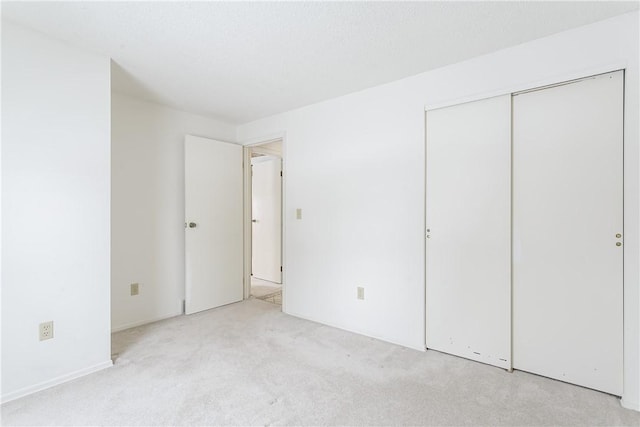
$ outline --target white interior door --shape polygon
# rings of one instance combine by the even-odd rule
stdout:
[[[510,250],[510,190],[510,120],[511,96],[502,96],[430,111],[426,115],[426,219],[427,233],[426,256],[426,347],[501,367],[510,369]]]
[[[243,201],[242,146],[189,135],[186,135],[185,140],[185,265],[186,269],[185,312],[189,314],[243,300]]]
[[[616,72],[567,84],[516,95],[513,99],[513,298],[514,368],[520,369],[618,395],[622,393],[623,365],[623,248],[622,244],[623,206],[623,72]]]
[[[282,230],[281,208],[282,204],[281,167],[281,159],[274,156],[261,156],[252,158],[252,275],[257,278],[277,283],[282,282],[281,240]]]

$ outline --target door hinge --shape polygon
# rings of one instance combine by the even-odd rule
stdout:
[[[283,271],[283,267],[281,265],[280,269],[281,273]]]
[[[280,175],[282,178],[283,174],[282,171],[280,171]]]

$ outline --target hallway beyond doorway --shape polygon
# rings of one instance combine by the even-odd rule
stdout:
[[[251,291],[250,295],[255,298],[259,299],[278,305],[282,305],[282,285],[277,283],[272,282],[253,277],[251,279]]]

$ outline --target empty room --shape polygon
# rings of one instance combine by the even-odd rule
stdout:
[[[426,1],[422,2],[1,1],[1,425],[288,425],[365,425],[640,426],[640,1]]]

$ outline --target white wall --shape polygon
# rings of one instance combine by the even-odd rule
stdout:
[[[112,264],[111,268],[112,328],[118,330],[181,314],[184,290],[184,135],[190,134],[231,142],[235,140],[236,126],[114,93],[112,99]],[[130,283],[139,283],[139,296],[130,296]]]
[[[626,67],[625,163],[625,385],[623,404],[640,410],[639,313],[639,188],[638,25],[638,11],[388,84],[243,125],[238,130],[239,141],[254,142],[286,131],[285,152],[286,229],[284,306],[288,313],[418,349],[424,349],[425,304],[424,299],[424,107],[485,93],[503,93],[605,71],[611,63]],[[356,300],[356,286],[365,286],[365,301]],[[303,208],[303,220],[295,220],[295,208]]]
[[[109,261],[110,255],[110,64],[108,58],[85,53],[10,23],[2,21],[2,367],[2,400],[6,401],[57,383],[110,365]],[[54,320],[54,339],[39,342],[39,323]]]

